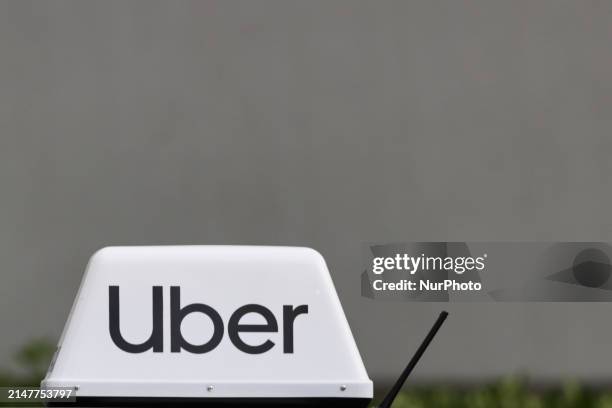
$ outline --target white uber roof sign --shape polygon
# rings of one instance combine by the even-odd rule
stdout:
[[[92,256],[61,338],[56,355],[42,384],[44,388],[67,387],[76,388],[76,406],[220,405],[225,406],[302,406],[366,407],[373,397],[373,385],[366,372],[325,263],[320,254],[312,249],[291,247],[206,246],[165,246],[161,247],[111,247],[102,249]]]

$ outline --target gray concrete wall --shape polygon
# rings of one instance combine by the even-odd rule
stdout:
[[[0,323],[0,361],[7,362],[12,351],[32,336],[59,336],[88,257],[96,248],[113,244],[295,244],[315,247],[325,255],[370,373],[377,378],[393,377],[420,339],[441,305],[376,303],[359,297],[360,246],[363,241],[426,240],[612,240],[610,175],[612,143],[612,3],[559,1],[309,1],[0,1]],[[450,305],[451,320],[418,371],[418,378],[475,379],[523,370],[539,378],[574,376],[597,379],[610,378],[611,306],[567,304],[525,305]]]

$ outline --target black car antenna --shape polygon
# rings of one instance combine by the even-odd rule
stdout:
[[[427,335],[393,386],[383,400],[379,407],[380,408],[390,408],[406,380],[422,356],[429,345],[444,322],[448,315],[448,312],[442,311]]]

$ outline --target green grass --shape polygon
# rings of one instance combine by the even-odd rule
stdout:
[[[506,408],[612,408],[612,392],[597,390],[591,390],[581,387],[577,382],[569,382],[565,385],[544,390],[535,390],[530,387],[527,380],[516,377],[510,377],[488,385],[465,388],[458,388],[439,386],[434,386],[414,388],[407,387],[406,391],[399,395],[392,407],[397,408]]]
[[[0,370],[0,387],[39,385],[41,380],[45,374],[55,350],[54,345],[49,341],[45,339],[35,339],[24,346],[15,354],[14,359],[19,368],[17,372],[6,370]]]

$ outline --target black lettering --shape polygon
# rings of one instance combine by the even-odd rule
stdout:
[[[123,337],[120,330],[120,317],[119,286],[109,286],[109,331],[111,337],[116,346],[129,353],[142,353],[152,348],[154,352],[163,352],[163,293],[161,285],[152,287],[152,307],[153,311],[152,322],[152,332],[148,340],[140,344],[135,344],[127,342]]]
[[[294,324],[295,318],[301,314],[308,314],[308,305],[301,305],[295,308],[291,305],[283,305],[283,331],[284,329],[283,338],[284,338],[283,345],[283,353],[294,353]]]
[[[224,324],[221,317],[215,309],[207,305],[195,303],[187,305],[181,309],[180,304],[180,287],[172,286],[170,298],[171,308],[171,352],[178,352],[182,349],[199,354],[206,353],[216,348],[222,339],[224,330]],[[208,316],[211,320],[213,324],[214,330],[212,337],[205,343],[200,345],[194,345],[185,340],[181,331],[181,324],[185,316],[194,312],[199,312]]]
[[[246,353],[253,354],[261,354],[271,349],[276,344],[268,339],[262,344],[255,346],[246,344],[240,337],[240,332],[278,332],[278,325],[276,319],[271,311],[262,305],[254,304],[248,304],[237,309],[230,318],[228,326],[228,334],[233,344],[240,350]],[[264,317],[266,324],[250,325],[239,323],[242,317],[249,313],[257,313]]]

